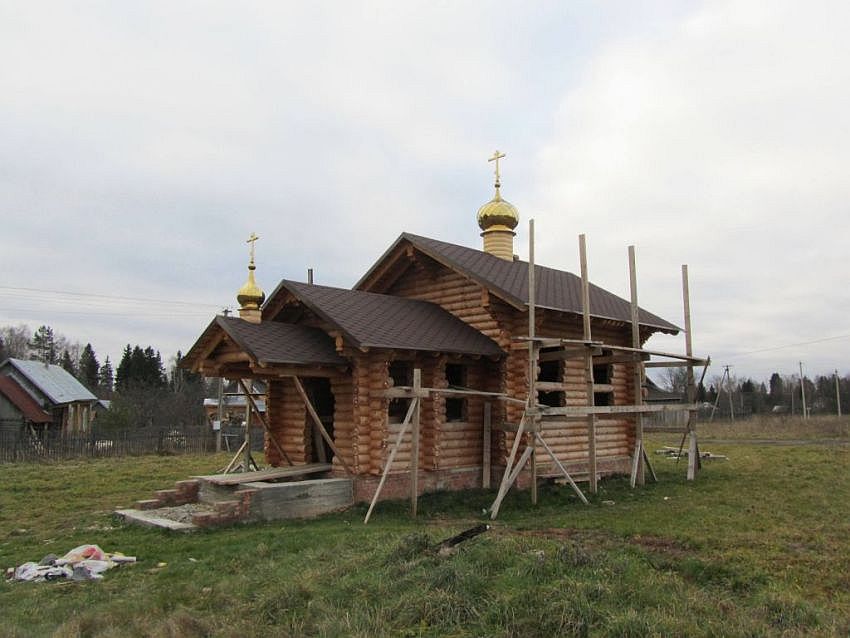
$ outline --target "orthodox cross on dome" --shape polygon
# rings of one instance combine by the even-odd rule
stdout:
[[[250,263],[252,264],[254,263],[255,247],[255,243],[259,238],[253,231],[250,236],[246,242],[247,243],[251,244],[250,249]]]
[[[497,149],[491,158],[488,159],[488,162],[495,162],[495,187],[498,189],[500,186],[500,181],[499,160],[505,157],[505,153],[500,153]]]

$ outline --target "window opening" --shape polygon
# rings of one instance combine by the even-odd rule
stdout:
[[[446,422],[459,422],[468,420],[467,399],[463,397],[451,396],[447,396],[445,400]],[[467,366],[455,363],[447,363],[445,370],[446,380],[449,387],[462,388],[467,387]]]
[[[393,380],[393,387],[413,386],[413,366],[412,362],[402,361],[396,361],[389,364],[388,376]],[[388,404],[388,421],[391,423],[400,423],[404,420],[411,401],[409,398],[392,398]]]
[[[538,381],[545,382],[563,382],[563,377],[562,371],[564,366],[563,362],[559,360],[553,361],[543,361],[539,363]],[[537,395],[539,404],[551,407],[557,407],[564,406],[566,396],[564,391],[538,391]],[[540,352],[558,352],[561,348],[545,348]]]

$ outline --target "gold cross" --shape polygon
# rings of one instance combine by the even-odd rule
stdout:
[[[251,243],[250,252],[250,260],[252,264],[254,260],[255,243],[259,238],[253,231],[246,243]]]
[[[499,160],[505,157],[505,153],[500,153],[497,149],[491,158],[488,159],[488,162],[495,161],[495,169],[496,185],[498,186],[500,182],[499,164]]]

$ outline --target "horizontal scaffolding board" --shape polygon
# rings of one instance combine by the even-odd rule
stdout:
[[[518,342],[523,342],[534,341],[541,347],[578,346],[583,346],[586,348],[602,349],[620,352],[625,352],[676,359],[688,362],[693,365],[705,365],[708,360],[697,357],[680,354],[657,351],[605,343],[593,340],[548,338],[544,337],[515,337],[514,340]],[[519,349],[520,343],[514,343],[512,347]]]
[[[700,406],[697,404],[667,404],[663,405],[602,406],[578,406],[556,407],[545,407],[541,408],[542,414],[546,416],[560,415],[567,416],[599,415],[610,414],[631,414],[665,412],[675,412],[697,410]]]
[[[431,393],[447,395],[491,397],[491,398],[525,405],[527,401],[510,397],[503,393],[481,391],[468,389],[436,388],[427,388],[423,387],[416,391],[410,386],[399,386],[383,390],[383,396],[389,398],[412,398],[416,397],[427,398]]]

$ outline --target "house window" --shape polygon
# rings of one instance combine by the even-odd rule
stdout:
[[[445,401],[446,419],[447,422],[461,422],[468,420],[467,399],[463,397],[453,396],[448,396]],[[467,387],[467,367],[461,364],[449,363],[445,367],[446,380],[449,387],[459,388],[463,388]]]
[[[593,366],[593,381],[595,385],[610,385],[612,381],[613,371],[613,365],[608,363],[598,364]],[[606,389],[594,392],[594,404],[597,406],[610,406],[614,404],[612,390]],[[612,352],[604,349],[602,356],[610,357]]]
[[[559,359],[552,361],[540,361],[539,366],[538,381],[545,382],[562,382],[562,363]],[[542,405],[553,407],[559,407],[565,405],[565,391],[538,391],[538,402]],[[541,352],[553,352],[558,351],[558,349],[545,349]]]
[[[404,361],[396,361],[389,364],[388,374],[393,382],[393,387],[413,386],[413,363]],[[394,398],[389,401],[388,408],[388,421],[391,423],[400,423],[404,420],[411,401],[409,398]]]

